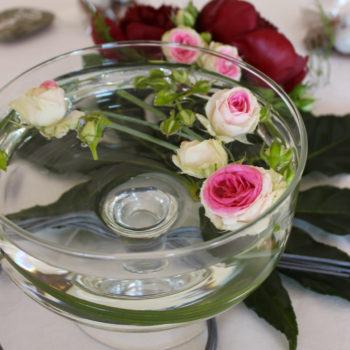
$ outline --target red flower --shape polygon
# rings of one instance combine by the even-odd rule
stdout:
[[[251,64],[269,76],[278,83],[284,87],[286,91],[292,90],[296,85],[302,81],[307,72],[307,58],[297,54],[292,44],[285,36],[278,32],[277,28],[260,16],[253,5],[247,2],[240,0],[213,0],[204,7],[199,16],[198,23],[198,29],[201,31],[209,31],[212,35],[214,40],[228,44],[234,45],[238,47],[240,55],[247,62]]]
[[[128,40],[160,40],[164,32],[169,30],[174,27],[171,17],[172,14],[175,9],[169,6],[161,6],[158,10],[150,6],[138,5],[134,5],[128,9],[123,19],[118,24],[98,13],[92,18],[92,36],[95,43],[98,44],[108,42]]]
[[[287,38],[282,34],[274,30],[262,28],[248,33],[238,38],[233,39],[233,43],[237,46],[241,54],[247,62],[251,64],[266,74],[279,84],[284,87],[286,91],[290,91],[296,85],[302,81],[307,72],[306,64],[308,58],[297,55],[293,46]]]

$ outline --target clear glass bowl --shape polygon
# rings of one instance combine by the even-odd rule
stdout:
[[[79,323],[88,334],[109,345],[121,349],[165,349],[187,341],[202,331],[203,322],[237,304],[262,283],[272,270],[285,246],[291,225],[298,184],[305,164],[307,144],[304,126],[298,111],[281,88],[264,75],[245,63],[208,50],[159,42],[122,42],[78,50],[61,55],[28,70],[0,90],[0,120],[9,113],[9,103],[27,90],[47,79],[54,79],[65,89],[69,103],[73,108],[100,109],[111,112],[116,110],[140,119],[159,122],[154,115],[117,97],[115,91],[128,88],[131,93],[141,93],[132,89],[133,78],[156,68],[172,69],[182,67],[192,76],[213,81],[220,87],[246,86],[253,90],[262,104],[266,104],[266,95],[278,102],[280,108],[272,114],[274,127],[259,130],[265,142],[270,143],[276,133],[294,152],[295,177],[279,200],[254,222],[234,232],[225,232],[214,238],[200,223],[199,205],[161,152],[129,136],[113,130],[107,131],[99,148],[99,161],[93,161],[89,152],[72,134],[50,141],[24,128],[16,130],[10,124],[0,130],[0,146],[12,156],[7,172],[0,172],[0,247],[4,253],[3,267],[15,283],[29,296],[51,310]],[[218,57],[241,66],[242,80],[237,82],[209,71],[166,61],[162,50],[176,47]],[[145,90],[139,97],[147,101],[153,96]]]

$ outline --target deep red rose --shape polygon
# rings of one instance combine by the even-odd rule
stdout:
[[[299,56],[290,42],[284,35],[272,29],[267,28],[263,28],[248,33],[233,40],[231,43],[238,47],[240,53],[244,58],[244,60],[257,68],[266,74],[279,84],[284,87],[286,91],[290,91],[293,87],[302,81],[307,72],[306,64],[308,58]]]
[[[241,57],[247,62],[259,69],[285,88],[286,92],[292,90],[296,85],[302,81],[307,72],[307,58],[299,56],[291,43],[285,36],[278,32],[277,28],[259,14],[253,5],[242,0],[213,0],[204,7],[199,16],[198,23],[198,31],[208,31],[213,35],[213,40],[237,46]]]
[[[253,30],[257,27],[258,21],[258,14],[254,6],[247,2],[239,0],[213,0],[204,7],[198,17],[198,30],[204,32],[206,31],[211,33],[215,41],[226,43],[232,42],[232,38]]]
[[[174,27],[171,17],[172,14],[176,9],[169,6],[164,6],[164,5],[157,9],[150,6],[138,5],[134,5],[128,9],[123,19],[118,24],[101,14],[96,14],[92,20],[92,35],[93,39],[96,44],[107,42],[129,40],[160,40],[164,32],[169,30]]]

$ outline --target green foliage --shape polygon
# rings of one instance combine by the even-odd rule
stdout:
[[[303,117],[307,132],[308,138],[308,158],[304,174],[314,171],[318,171],[329,175],[333,175],[341,173],[350,173],[350,115],[346,115],[342,117],[330,115],[315,117],[311,114],[304,112]]]
[[[279,140],[275,139],[270,146],[262,148],[260,155],[261,159],[265,161],[268,166],[277,172],[283,175],[283,176],[288,183],[293,179],[295,173],[293,163],[293,150],[284,146]]]
[[[255,311],[258,316],[264,319],[275,328],[284,333],[288,340],[290,350],[296,350],[297,346],[298,327],[295,314],[288,293],[283,286],[277,272],[273,272],[258,289],[257,289],[244,300],[245,305]]]
[[[296,211],[296,217],[309,222],[331,233],[342,235],[350,234],[350,189],[343,189],[327,186],[323,186],[310,189],[299,194]]]
[[[348,278],[329,275],[298,271],[286,270],[285,269],[281,272],[289,277],[297,281],[305,287],[315,292],[327,295],[340,297],[350,301],[350,281]],[[286,250],[287,253],[291,254],[311,256],[329,259],[333,259],[345,262],[350,263],[350,259],[348,255],[337,248],[317,242],[301,229],[293,228]]]
[[[7,170],[8,162],[8,156],[6,152],[4,150],[0,149],[0,170],[6,171]]]

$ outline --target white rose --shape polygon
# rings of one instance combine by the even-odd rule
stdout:
[[[29,90],[22,96],[10,103],[10,105],[19,115],[22,122],[35,127],[42,127],[54,124],[60,121],[65,115],[67,111],[67,106],[66,104],[64,90],[51,82],[49,84],[45,82],[39,87],[33,88]]]
[[[238,64],[227,59],[215,56],[211,54],[204,54],[200,57],[199,62],[200,66],[206,69],[228,77],[234,80],[239,80],[241,76],[241,70]],[[215,42],[211,42],[209,48],[210,49],[219,53],[224,54],[233,58],[237,59],[239,58],[238,51],[236,47]]]
[[[67,134],[70,130],[74,130],[76,129],[80,119],[85,115],[82,111],[75,110],[71,112],[65,117],[57,123],[54,124],[40,129],[40,133],[47,138],[61,138]]]
[[[286,183],[281,175],[272,170],[268,170],[258,167],[236,164],[230,164],[211,175],[204,183],[201,189],[201,201],[205,209],[205,215],[209,218],[217,229],[224,230],[234,231],[247,224],[251,223],[272,206],[286,189]],[[255,224],[250,232],[257,233],[262,232],[270,223],[270,218],[264,218]],[[227,195],[231,194],[232,198]]]
[[[228,89],[220,90],[211,96],[205,108],[207,118],[197,115],[198,119],[206,128],[210,135],[214,136],[224,142],[229,142],[236,140],[246,142],[246,134],[254,132],[258,124],[260,116],[260,106],[256,98],[248,89],[240,87],[236,87],[229,90]]]
[[[228,157],[226,152],[220,141],[213,139],[202,141],[183,141],[177,151],[176,155],[173,155],[172,159],[175,165],[180,168],[182,172],[191,176],[198,178],[206,178],[215,171],[226,165],[228,161]]]

